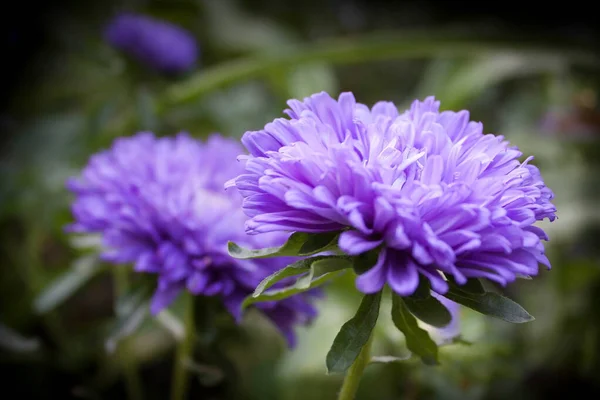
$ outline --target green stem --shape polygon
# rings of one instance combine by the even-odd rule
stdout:
[[[293,46],[274,52],[260,54],[237,60],[221,63],[213,67],[207,68],[170,87],[161,95],[156,107],[158,118],[179,104],[191,102],[222,88],[253,79],[268,77],[297,66],[314,62],[338,64],[364,63],[383,60],[425,58],[441,56],[454,57],[469,57],[491,52],[514,52],[539,55],[556,55],[574,62],[596,66],[600,61],[590,50],[591,46],[574,41],[557,38],[495,37],[485,37],[481,35],[462,36],[451,32],[429,32],[410,32],[378,33],[348,38],[327,39],[315,43]],[[114,134],[121,134],[136,129],[137,120],[135,115],[128,115],[114,129]]]
[[[136,355],[131,346],[133,338],[125,338],[120,345],[120,357],[122,364],[123,371],[128,397],[133,400],[139,400],[144,399],[141,379],[138,370]],[[113,269],[113,276],[115,287],[115,303],[118,298],[127,294],[129,289],[129,283],[128,270],[118,266]]]
[[[192,101],[217,89],[242,81],[268,76],[281,70],[313,62],[325,62],[333,64],[345,64],[371,62],[376,60],[423,58],[435,56],[467,57],[490,52],[515,52],[529,54],[557,55],[587,64],[597,65],[599,59],[590,52],[588,47],[572,41],[520,37],[516,38],[475,36],[463,36],[450,32],[399,32],[383,34],[379,33],[349,38],[329,39],[307,45],[291,46],[286,50],[263,54],[220,64],[214,67],[205,69],[182,82],[168,88],[160,112],[172,105]]]
[[[124,365],[123,364],[128,397],[133,400],[140,400],[144,398],[143,393],[141,378],[138,372],[137,362],[135,358],[135,353],[128,351],[125,356]],[[128,338],[121,344],[130,348],[131,338]]]
[[[185,316],[184,320],[185,332],[185,336],[179,344],[176,355],[173,372],[171,395],[171,400],[182,400],[186,398],[189,376],[186,365],[190,357],[193,350],[195,338],[194,305],[194,297],[186,293],[184,293],[185,299],[184,309]]]
[[[373,334],[364,346],[356,359],[349,369],[346,375],[340,392],[338,396],[338,400],[352,400],[354,399],[363,373],[370,360],[370,351],[373,338]]]

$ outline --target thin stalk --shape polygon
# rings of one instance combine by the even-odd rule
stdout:
[[[179,344],[175,358],[173,373],[171,393],[171,400],[182,400],[186,398],[189,380],[189,376],[187,364],[193,350],[195,338],[194,303],[194,297],[186,293],[184,295],[185,299],[184,310],[185,315],[184,319],[185,335]]]
[[[141,379],[139,374],[136,356],[135,352],[131,351],[132,346],[131,345],[132,338],[125,338],[120,345],[120,357],[122,365],[128,397],[133,400],[141,400],[144,398]],[[113,276],[115,287],[115,300],[127,293],[129,289],[129,279],[127,269],[122,268],[118,267],[113,268]]]
[[[338,400],[353,400],[355,397],[363,373],[370,360],[370,353],[373,336],[373,334],[364,346],[356,359],[347,372],[340,393],[339,391]]]
[[[397,32],[373,34],[349,38],[328,39],[313,44],[294,46],[283,51],[271,52],[220,64],[211,68],[207,68],[185,80],[169,88],[163,98],[166,102],[161,105],[163,109],[176,104],[192,101],[215,90],[235,83],[268,76],[278,71],[313,62],[326,62],[332,64],[343,64],[362,63],[383,60],[424,58],[436,56],[467,57],[493,52],[506,52],[536,55],[553,55],[571,59],[585,64],[598,65],[599,59],[597,55],[590,51],[589,45],[582,45],[573,41],[557,40],[547,40],[547,38],[505,38],[477,36],[467,36],[450,33]]]

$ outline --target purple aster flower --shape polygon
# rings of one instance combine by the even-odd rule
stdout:
[[[277,119],[259,131],[246,132],[241,140],[252,155],[245,157],[246,172],[226,185],[236,186],[244,197],[243,207],[250,219],[246,222],[247,233],[258,233],[280,231],[323,232],[344,230],[339,239],[339,247],[348,254],[353,255],[380,248],[376,264],[357,278],[357,288],[364,293],[379,292],[386,283],[401,296],[412,295],[419,283],[419,275],[429,279],[433,291],[444,294],[449,288],[441,272],[463,285],[469,277],[486,278],[504,285],[523,275],[537,275],[539,262],[549,267],[542,240],[547,240],[546,234],[533,223],[544,218],[555,220],[555,208],[551,203],[554,194],[545,185],[537,168],[529,164],[531,157],[522,162],[517,159],[523,154],[500,136],[484,134],[482,124],[469,121],[469,112],[439,111],[439,102],[432,97],[414,102],[409,110],[400,113],[392,103],[380,102],[370,108],[356,102],[351,93],[342,93],[337,101],[325,93],[318,93],[302,101],[290,100],[289,119]]]
[[[132,263],[136,272],[158,275],[157,288],[151,302],[151,313],[156,314],[169,305],[183,289],[200,296],[219,296],[230,313],[239,321],[241,301],[251,293],[261,280],[289,262],[285,259],[255,260],[235,260],[227,254],[227,241],[234,240],[255,248],[278,245],[286,240],[285,235],[273,234],[250,236],[244,232],[244,222],[247,218],[241,208],[242,197],[237,193],[222,190],[224,182],[242,171],[243,167],[233,159],[243,148],[234,141],[213,134],[204,145],[183,133],[173,138],[155,138],[153,134],[144,132],[128,138],[117,139],[111,149],[92,156],[80,177],[69,182],[67,187],[77,196],[71,209],[76,221],[67,228],[72,232],[101,233],[103,240],[103,259],[114,264]],[[293,325],[308,322],[317,312],[309,302],[315,293],[308,293],[272,303],[260,303],[256,305],[284,333],[290,344],[294,344]]]
[[[145,16],[136,14],[125,13],[117,16],[108,24],[105,30],[105,38],[108,43],[141,62],[159,71],[166,73],[179,73],[184,72],[192,68],[198,57],[198,49],[196,41],[189,32],[173,24]]]

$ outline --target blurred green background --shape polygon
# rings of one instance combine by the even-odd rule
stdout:
[[[149,129],[163,136],[186,130],[200,139],[215,131],[238,138],[247,130],[257,129],[283,112],[287,98],[301,98],[323,89],[336,97],[340,91],[353,91],[359,101],[370,105],[381,99],[393,101],[403,110],[413,99],[435,94],[445,109],[470,109],[472,119],[483,121],[487,132],[503,134],[526,154],[533,154],[548,186],[555,191],[559,220],[544,226],[552,239],[546,247],[554,267],[533,280],[522,280],[505,290],[537,318],[527,325],[511,325],[464,310],[460,313],[464,340],[472,343],[443,346],[441,367],[427,367],[416,361],[369,365],[360,387],[358,399],[533,399],[560,396],[579,390],[597,393],[600,382],[600,213],[598,209],[600,154],[599,64],[588,41],[558,40],[544,36],[529,40],[506,29],[491,29],[483,21],[441,26],[435,6],[417,3],[320,0],[295,3],[266,1],[179,1],[79,2],[48,13],[38,31],[44,44],[23,66],[21,76],[0,118],[2,137],[0,200],[0,373],[4,391],[17,393],[16,398],[128,399],[141,386],[144,399],[168,398],[174,346],[180,334],[177,305],[157,321],[147,320],[113,352],[106,351],[106,338],[122,338],[129,327],[114,324],[121,281],[114,269],[101,264],[85,244],[68,237],[62,229],[71,219],[65,179],[76,174],[91,154],[110,145],[114,138]],[[238,328],[226,319],[207,327],[206,350],[195,365],[189,399],[334,399],[342,377],[325,375],[325,355],[341,324],[352,316],[360,299],[349,275],[327,288],[328,299],[319,303],[320,315],[311,328],[299,329],[299,347],[289,352],[273,327],[252,312]],[[102,41],[101,29],[114,12],[125,9],[166,19],[190,30],[200,43],[201,58],[197,69],[176,78],[163,77],[117,52]],[[379,320],[374,347],[375,355],[406,355],[403,339],[386,318]],[[58,277],[60,285],[47,289]]]

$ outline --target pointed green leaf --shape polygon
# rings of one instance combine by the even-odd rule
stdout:
[[[369,339],[378,318],[381,298],[381,291],[375,294],[365,295],[354,317],[348,321],[342,326],[335,339],[326,357],[326,362],[328,373],[345,373],[348,368],[352,365]]]
[[[300,275],[305,273],[310,270],[310,266],[313,261],[310,259],[302,259],[279,270],[263,279],[255,289],[252,295],[254,297],[258,296],[266,290],[275,284],[284,279],[294,276]]]
[[[363,274],[375,265],[377,261],[380,249],[378,248],[358,255],[353,257],[353,269],[357,275]]]
[[[461,291],[453,285],[450,285],[450,289],[444,296],[449,299],[472,309],[486,315],[501,319],[508,322],[515,323],[524,323],[534,320],[534,317],[529,314],[526,310],[517,303],[505,297],[493,292],[486,292],[481,295],[473,294]]]
[[[459,291],[475,295],[482,295],[486,293],[486,292],[480,280],[476,278],[472,278],[468,279],[466,283],[462,285],[457,284],[455,280],[451,277],[449,277],[448,282],[453,288]]]
[[[102,265],[96,255],[89,255],[80,258],[75,261],[70,269],[63,273],[46,287],[42,291],[34,300],[33,307],[36,313],[41,314],[47,313],[61,304],[75,293],[95,276],[103,270]]]
[[[440,328],[447,326],[451,322],[452,318],[451,314],[443,304],[439,300],[431,296],[425,299],[420,299],[408,297],[403,298],[404,302],[411,313],[420,320],[432,326]]]
[[[303,274],[309,272],[308,282],[312,281],[314,274],[310,272],[312,266],[317,262],[323,260],[338,260],[345,265],[349,263],[350,258],[347,256],[315,256],[317,257],[308,258],[297,261],[274,273],[261,281],[252,295],[252,297],[256,297],[260,295],[269,288],[280,281],[286,278]],[[321,269],[330,264],[323,264],[319,263]],[[305,277],[299,278],[302,282],[306,282],[307,278]],[[298,288],[303,288],[303,283],[299,283]],[[305,283],[305,288],[309,286]],[[347,267],[339,268],[340,270]]]
[[[300,289],[309,289],[311,286],[315,276],[318,278],[327,274],[343,270],[351,267],[351,258],[347,256],[325,256],[321,257],[314,257],[309,270],[308,274],[299,278],[294,286]]]
[[[429,280],[422,275],[419,275],[419,284],[416,290],[410,297],[411,298],[417,300],[422,300],[427,299],[431,297],[431,293],[430,284]]]
[[[310,233],[296,232],[289,237],[286,243],[279,247],[266,248],[253,250],[244,248],[239,246],[233,242],[228,242],[228,251],[231,256],[238,259],[243,259],[266,258],[284,256],[308,256],[337,248],[337,240],[338,232],[328,232],[316,234]]]
[[[299,250],[298,255],[306,256],[318,253],[324,251],[333,247],[337,245],[339,234],[339,232],[326,232],[321,234],[311,234],[307,240],[302,245]]]
[[[346,271],[339,271],[337,272],[324,275],[312,281],[310,287],[306,288],[299,288],[294,285],[264,293],[256,297],[250,296],[246,297],[242,304],[242,310],[255,303],[261,302],[276,301],[282,300],[297,294],[322,285],[328,281],[337,278]]]
[[[300,278],[295,284],[279,289],[264,292],[264,290],[276,282],[268,282],[268,284],[263,285],[264,280],[250,297],[249,295],[242,303],[242,310],[254,303],[260,302],[281,300],[316,287],[320,286],[328,281],[336,278],[345,272],[344,269],[350,268],[351,264],[350,257],[344,256],[321,256],[303,260],[304,265],[309,265],[308,270],[305,267],[301,272],[308,272],[308,274]]]
[[[298,278],[293,286],[294,287],[300,290],[305,290],[309,289],[314,278],[314,269],[310,268],[306,274],[301,276]]]
[[[402,297],[392,293],[392,320],[395,325],[404,335],[406,339],[406,344],[409,350],[414,354],[420,357],[425,364],[434,365],[438,363],[438,348],[435,342],[432,340],[427,332],[419,327],[416,319],[410,312]]]

